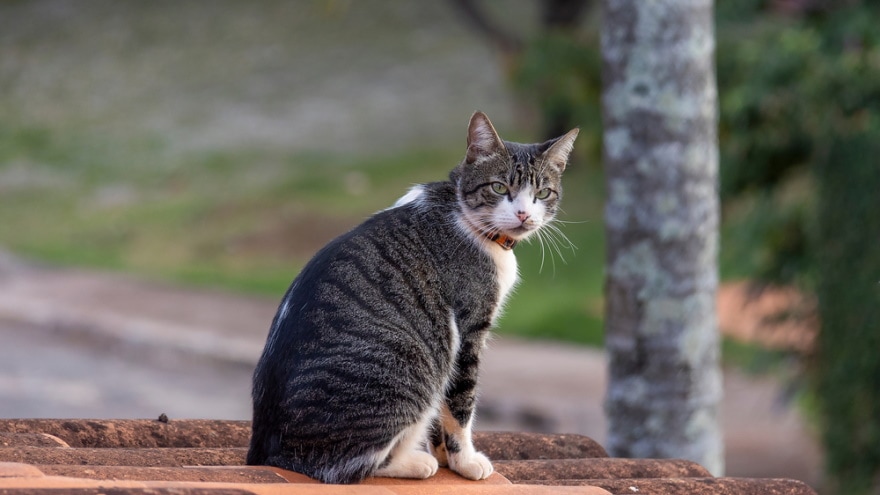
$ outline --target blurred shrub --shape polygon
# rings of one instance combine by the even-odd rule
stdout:
[[[880,10],[867,2],[753,2],[746,13],[743,4],[719,6],[718,74],[720,91],[722,181],[721,193],[728,204],[750,197],[753,207],[739,218],[728,243],[734,252],[760,252],[747,272],[769,283],[795,283],[818,294],[821,330],[813,368],[813,381],[831,485],[841,493],[865,493],[880,488],[880,361],[875,350],[880,349],[880,30]]]
[[[600,103],[601,82],[600,73],[601,61],[596,37],[578,33],[551,31],[538,36],[527,44],[512,75],[512,82],[515,88],[526,95],[537,106],[543,127],[542,131],[547,138],[560,136],[576,125],[582,129],[578,139],[585,142],[591,158],[598,158],[601,132],[601,114]]]
[[[818,295],[821,324],[818,353],[815,363],[815,386],[829,471],[840,494],[880,493],[880,339],[880,121],[877,117],[880,110],[875,104],[869,125],[860,130],[847,130],[833,139],[826,155],[817,161],[815,170],[819,193],[819,234],[815,246],[818,265]]]

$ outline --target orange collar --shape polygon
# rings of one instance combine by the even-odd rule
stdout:
[[[486,234],[486,237],[490,240],[496,243],[500,246],[505,250],[512,250],[516,246],[517,242],[516,240],[504,234],[497,233],[495,234]]]

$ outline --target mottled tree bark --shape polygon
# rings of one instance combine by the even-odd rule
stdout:
[[[605,404],[610,426],[608,449],[615,455],[629,457],[679,457],[697,461],[716,475],[723,471],[722,441],[717,414],[722,391],[715,303],[717,283],[718,205],[717,93],[714,68],[713,1],[707,0],[604,0],[602,35],[604,147],[607,189],[605,216],[607,238],[606,299],[606,344],[609,360],[609,386]]]

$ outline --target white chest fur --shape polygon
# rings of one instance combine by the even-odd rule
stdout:
[[[501,313],[505,302],[518,280],[518,268],[516,258],[512,250],[504,249],[499,245],[482,236],[475,236],[474,231],[468,226],[467,222],[463,217],[459,217],[456,222],[464,235],[471,236],[471,238],[492,260],[495,267],[495,271],[498,290],[498,301],[492,316],[493,325]]]
[[[512,250],[505,250],[496,245],[487,245],[487,249],[495,264],[499,295],[498,304],[493,315],[493,320],[497,319],[501,312],[504,304],[507,298],[518,281],[518,268],[516,258]]]

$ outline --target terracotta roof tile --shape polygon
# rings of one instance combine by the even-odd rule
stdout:
[[[633,459],[611,458],[594,458],[588,459],[527,460],[515,461],[497,460],[493,462],[496,470],[514,482],[541,480],[644,478],[668,478],[711,477],[710,473],[700,465],[691,461],[676,459]]]
[[[553,482],[554,486],[572,486],[585,485],[603,488],[614,495],[653,494],[678,495],[813,495],[817,492],[801,481],[786,479],[761,479],[727,478],[721,478],[654,478],[640,479],[562,480]],[[545,482],[538,481],[534,484],[540,484]]]
[[[356,486],[324,485],[303,475],[275,468],[244,466],[244,456],[249,435],[248,421],[179,420],[166,422],[142,420],[29,420],[0,420],[0,494],[76,493],[211,494],[244,493],[267,494],[412,494],[427,495],[452,491],[459,494],[532,494],[573,493],[593,495],[647,493],[673,495],[694,493],[723,495],[744,494],[786,495],[815,494],[808,485],[795,480],[713,478],[702,466],[689,461],[609,458],[604,449],[591,439],[580,435],[552,435],[503,432],[475,434],[475,444],[492,458],[497,472],[480,483],[466,480],[444,468],[435,477],[421,481],[372,478]]]
[[[250,421],[198,420],[172,421],[165,422],[154,420],[67,420],[45,419],[0,419],[0,432],[49,434],[61,439],[71,447],[122,448],[212,447],[242,447],[247,445],[250,437]]]

